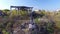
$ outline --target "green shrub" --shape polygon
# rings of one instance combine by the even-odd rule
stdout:
[[[9,32],[8,32],[4,29],[2,30],[3,34],[9,34]]]

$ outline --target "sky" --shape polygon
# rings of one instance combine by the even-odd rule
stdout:
[[[60,0],[0,0],[0,9],[10,9],[11,4],[13,6],[25,6],[34,7],[34,9],[38,9],[51,10],[55,10],[60,9]]]

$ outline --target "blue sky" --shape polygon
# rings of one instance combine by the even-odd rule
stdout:
[[[9,9],[11,5],[16,6],[27,6],[34,7],[34,9],[42,9],[49,10],[53,10],[60,9],[60,0],[0,0],[0,9]]]

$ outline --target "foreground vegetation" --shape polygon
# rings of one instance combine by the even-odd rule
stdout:
[[[11,10],[6,9],[5,10],[1,10],[2,12],[1,11],[2,15],[0,15],[0,32],[4,34],[11,34],[14,29],[18,27],[20,28],[19,25],[20,27],[22,23],[29,22],[30,18],[30,13],[28,13],[25,11],[19,11],[18,14],[16,10],[12,10],[11,14],[10,11]],[[60,11],[56,12],[52,11],[54,12],[51,12],[43,10],[38,10],[40,11],[36,11],[32,12],[32,15],[34,19],[34,21],[38,26],[40,30],[42,28],[40,27],[46,26],[46,28],[48,31],[47,32],[51,34],[55,34],[53,33],[58,34],[60,34],[59,31],[60,33]],[[25,34],[21,32],[23,31],[17,33]],[[24,32],[27,32],[26,28]],[[45,24],[46,22],[47,26],[43,24]],[[38,34],[41,34],[39,32],[41,31],[39,31]],[[19,29],[19,31],[20,31],[20,30]],[[36,32],[37,32],[37,31],[36,30]],[[32,33],[33,33],[33,32],[32,31]],[[34,31],[34,33],[35,33],[35,32]]]

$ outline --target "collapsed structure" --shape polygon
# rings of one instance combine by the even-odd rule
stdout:
[[[10,6],[10,10],[12,10],[12,8],[16,8],[14,9],[17,10],[17,14],[19,10],[27,11],[28,12],[32,12],[33,7],[21,6]]]
[[[25,11],[29,13],[30,13],[30,21],[27,26],[28,26],[29,30],[31,30],[35,28],[36,28],[35,23],[34,25],[32,14],[33,14],[32,11],[33,7],[21,6],[10,6],[10,12],[12,12],[12,8],[16,8],[14,9],[17,10],[17,13],[19,16],[19,12],[18,11],[23,10],[21,11]],[[23,23],[25,24],[21,25],[21,29],[27,28],[24,26],[28,23]]]

